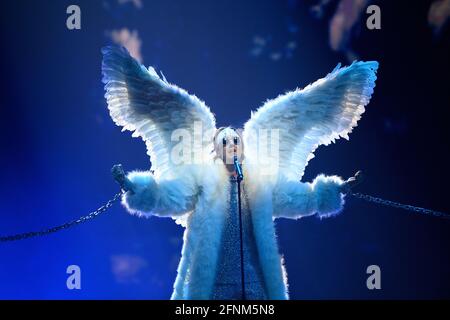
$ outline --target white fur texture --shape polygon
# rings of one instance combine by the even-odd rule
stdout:
[[[193,168],[178,173],[180,180],[155,180],[149,172],[132,172],[127,176],[135,185],[136,192],[132,195],[128,192],[123,198],[123,203],[130,212],[142,216],[154,215],[177,218],[186,215],[186,226],[181,257],[171,299],[210,299],[213,287],[226,210],[228,210],[227,196],[229,191],[229,181],[223,165]],[[339,189],[342,180],[337,177],[318,176],[311,184],[281,180],[275,185],[261,181],[248,169],[245,184],[252,217],[255,238],[269,298],[274,299],[289,299],[287,277],[278,247],[274,221],[276,217],[298,218],[316,213],[323,218],[341,211],[343,202]]]
[[[172,218],[185,227],[184,242],[172,299],[210,299],[213,287],[225,214],[228,209],[229,180],[223,164],[213,164],[211,155],[215,125],[215,118],[206,105],[196,97],[160,78],[153,68],[147,69],[132,58],[125,48],[108,47],[103,49],[104,55],[102,69],[108,105],[113,122],[145,140],[155,176],[148,172],[133,171],[127,176],[134,184],[135,194],[127,192],[121,201],[130,213],[148,217],[152,215]],[[343,208],[343,197],[340,193],[341,178],[319,176],[311,183],[299,182],[309,159],[319,145],[326,145],[341,137],[347,138],[351,130],[355,127],[372,95],[378,66],[378,62],[355,62],[351,66],[343,68],[338,67],[330,74],[301,90],[297,89],[268,102],[254,113],[245,126],[243,137],[246,150],[243,165],[246,192],[252,217],[254,233],[269,299],[289,299],[287,277],[282,258],[278,250],[274,219],[280,217],[296,219],[314,214],[324,217],[335,215]],[[200,157],[206,165],[175,164],[170,154],[177,142],[171,139],[174,129],[185,129],[193,136],[202,136]],[[272,153],[272,145],[261,146],[258,141],[258,135],[263,130],[279,130],[279,152]],[[278,166],[277,170],[267,176],[267,165],[276,162]],[[197,158],[198,149],[192,147],[190,160]],[[268,156],[262,159],[258,147],[269,151]],[[194,123],[201,123],[202,129],[196,135]]]
[[[311,184],[280,179],[274,189],[274,216],[296,219],[316,214],[321,218],[331,216],[337,214],[343,209],[344,201],[344,197],[340,191],[340,187],[344,182],[340,177],[319,175],[314,180]]]
[[[128,192],[125,195],[122,202],[130,212],[138,215],[147,217],[151,215],[163,216],[167,216],[171,217],[181,215],[189,211],[193,210],[196,196],[198,191],[192,183],[180,179],[162,180],[157,184],[151,172],[133,171],[128,174],[128,178],[134,184],[134,193]]]

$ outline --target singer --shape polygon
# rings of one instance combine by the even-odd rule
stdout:
[[[318,175],[313,182],[300,182],[304,169],[316,148],[348,135],[356,125],[372,95],[378,64],[374,62],[356,62],[342,69],[339,64],[331,73],[302,90],[298,89],[268,101],[252,115],[241,133],[230,127],[216,129],[214,116],[206,105],[195,96],[169,83],[153,69],[142,66],[123,48],[109,47],[103,49],[103,77],[110,114],[116,124],[134,132],[133,136],[142,137],[146,144],[152,163],[152,171],[133,171],[126,174],[120,165],[113,166],[112,174],[125,192],[121,202],[129,212],[143,217],[156,216],[172,218],[185,227],[183,248],[171,299],[288,299],[287,275],[278,248],[274,223],[275,218],[297,219],[313,215],[323,218],[335,215],[342,210],[346,193],[359,182],[360,174],[345,181],[337,176]],[[201,151],[202,164],[174,163],[170,156],[175,143],[171,138],[172,131],[180,128],[194,135],[196,122],[201,122],[201,146],[192,149],[192,153]],[[278,148],[275,159],[272,154],[262,155],[255,150],[260,143],[254,132],[276,129],[279,134]],[[263,164],[277,160],[277,170],[268,170]]]

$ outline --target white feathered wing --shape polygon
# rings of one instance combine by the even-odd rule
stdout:
[[[327,145],[341,137],[348,139],[348,135],[356,125],[371,97],[375,84],[378,62],[355,62],[347,67],[340,68],[340,63],[330,74],[304,88],[287,93],[267,102],[251,115],[251,119],[245,124],[243,135],[244,139],[246,162],[260,175],[268,175],[274,177],[281,175],[290,180],[300,180],[308,163],[317,147],[321,145]]]
[[[102,71],[106,91],[105,96],[111,116],[115,123],[125,130],[133,131],[133,137],[140,137],[145,141],[152,165],[152,169],[156,178],[163,176],[170,178],[173,172],[180,172],[180,166],[197,161],[208,161],[213,149],[213,136],[215,132],[215,119],[209,108],[195,96],[176,86],[168,83],[164,76],[161,79],[151,66],[147,69],[134,59],[124,47],[109,46],[102,49],[103,56]],[[175,150],[182,150],[189,153],[183,157],[174,159],[173,154]],[[184,141],[176,135],[171,136],[177,128],[179,133],[189,138]],[[185,148],[175,148],[181,141],[190,145]]]

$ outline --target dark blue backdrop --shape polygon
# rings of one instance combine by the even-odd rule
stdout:
[[[161,69],[170,81],[201,97],[215,112],[219,125],[241,126],[264,100],[322,77],[345,57],[328,49],[327,23],[308,14],[312,1],[145,1],[141,10],[130,3],[120,5],[114,1],[15,1],[1,4],[0,15],[1,54],[0,135],[0,234],[23,232],[61,223],[92,211],[119,190],[110,177],[110,167],[121,162],[126,169],[149,169],[144,143],[114,125],[107,112],[100,72],[101,59],[100,48],[110,42],[105,31],[123,27],[139,30],[144,63]],[[380,61],[379,77],[373,99],[349,142],[342,140],[331,146],[319,148],[306,171],[305,179],[310,180],[320,173],[348,176],[363,168],[368,178],[358,191],[399,201],[448,211],[448,153],[449,51],[448,31],[436,41],[425,20],[430,1],[414,4],[410,1],[391,3],[378,1],[382,9],[382,30],[372,31],[362,28],[354,45],[363,60]],[[298,221],[276,220],[280,249],[285,254],[292,299],[351,298],[450,298],[450,222],[366,203],[356,199],[348,199],[344,214],[329,220],[310,218]],[[169,219],[139,219],[129,215],[117,204],[106,215],[84,225],[46,237],[0,245],[0,299],[119,299],[167,299],[170,295],[182,244],[182,228]],[[251,54],[256,35],[269,40],[270,50],[275,51],[293,41],[298,45],[290,57],[283,55],[279,60],[265,52],[257,56]],[[82,11],[82,30],[70,32],[65,26],[67,5],[78,4]],[[379,264],[382,274],[382,290],[369,291],[366,287],[366,266]],[[82,272],[82,290],[66,289],[66,267],[72,264],[80,265]]]

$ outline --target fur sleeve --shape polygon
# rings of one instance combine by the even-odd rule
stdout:
[[[342,179],[336,176],[330,176],[318,175],[312,183],[305,183],[293,181],[279,181],[274,189],[273,197],[274,213],[275,218],[281,217],[295,219],[316,214],[321,218],[332,216],[337,214],[342,210],[344,202],[344,196],[340,191],[340,187],[343,183]]]
[[[152,174],[147,171],[131,171],[127,177],[132,182],[134,189],[134,193],[128,192],[122,197],[122,203],[131,214],[148,217],[154,215],[164,217],[178,217],[193,209],[196,197],[196,189],[191,180],[183,181],[179,179],[167,180],[163,180],[156,182]]]

